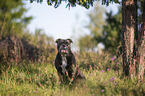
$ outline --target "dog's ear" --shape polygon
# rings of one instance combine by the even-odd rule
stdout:
[[[59,40],[62,40],[60,38],[56,40],[55,43],[58,43]]]
[[[73,43],[74,42],[70,39],[66,39],[69,43]]]

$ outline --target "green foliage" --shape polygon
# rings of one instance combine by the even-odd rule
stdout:
[[[122,25],[121,27],[122,18],[121,11],[120,11],[115,15],[113,17],[112,10],[110,13],[106,13],[107,18],[106,21],[106,25],[102,28],[104,28],[103,31],[102,35],[98,36],[96,36],[94,37],[97,42],[102,42],[105,46],[105,50],[110,50],[108,51],[114,52],[118,49],[116,48],[121,45],[121,31]]]
[[[122,45],[121,44],[121,27],[122,29],[121,25],[122,19],[121,10],[118,10],[120,11],[116,14],[114,15],[113,16],[112,11],[108,13],[107,11],[105,14],[105,10],[97,4],[95,8],[88,14],[89,20],[90,18],[90,22],[87,26],[87,27],[90,31],[90,35],[87,35],[83,37],[81,37],[79,41],[80,45],[79,46],[81,51],[82,49],[80,48],[87,49],[91,49],[93,51],[92,49],[98,47],[97,45],[100,43],[102,43],[105,47],[105,51],[108,51],[116,53],[114,52],[116,51],[120,51],[120,50],[118,46]],[[106,16],[106,19],[103,18]]]
[[[105,16],[105,9],[101,6],[99,5],[99,1],[95,6],[92,11],[89,12],[88,16],[90,20],[90,22],[87,27],[88,27],[91,33],[91,36],[95,37],[100,36],[102,35],[103,27],[103,26],[105,23],[105,18],[104,20]]]
[[[104,70],[104,65],[108,64],[109,66],[112,62],[113,65],[120,61],[117,61],[116,58],[114,59],[107,53],[105,53],[101,56],[94,53],[82,53],[80,54],[76,54],[76,58],[84,75],[86,76],[86,81],[82,83],[78,83],[75,85],[62,85],[58,77],[57,72],[53,64],[54,63],[30,63],[27,65],[25,65],[25,62],[18,66],[13,62],[11,68],[10,66],[7,70],[1,69],[2,72],[0,76],[0,95],[5,96],[11,95],[20,96],[24,96],[28,95],[29,96],[33,95],[38,96],[45,96],[43,95],[50,96],[93,96],[114,96],[112,95],[118,96],[122,95],[123,96],[127,95],[128,96],[143,96],[144,94],[145,86],[144,82],[142,85],[137,86],[137,79],[135,78],[131,80],[127,79],[128,78],[120,79],[122,71],[120,69],[119,73],[113,69],[109,68],[106,70]],[[89,66],[86,68],[80,65],[83,63],[83,65],[87,64],[92,66]],[[91,65],[93,62],[95,66],[98,66],[98,68]],[[53,57],[52,60],[54,59]],[[84,61],[85,63],[82,62]]]
[[[94,5],[92,4],[96,1],[100,1],[101,0],[47,0],[47,4],[49,5],[53,5],[54,3],[54,7],[57,8],[62,2],[63,1],[66,3],[67,1],[67,6],[65,7],[76,7],[74,6],[79,5],[85,7],[86,9],[91,8],[89,7]],[[120,3],[119,0],[102,0],[102,4],[106,5],[104,4],[106,4],[108,7],[109,3],[114,3],[112,2],[119,3]],[[33,1],[37,1],[37,3],[41,3],[44,1],[42,0],[30,0],[31,3],[33,3]]]
[[[54,42],[53,38],[50,36],[48,36],[41,31],[43,30],[36,30],[35,34],[34,35],[29,33],[30,32],[26,30],[26,27],[29,23],[32,18],[32,16],[27,17],[25,16],[25,12],[27,12],[27,10],[24,6],[24,3],[21,1],[23,0],[4,0],[0,1],[0,62],[10,63],[8,64],[10,67],[11,63],[9,62],[13,62],[15,61],[18,63],[22,62],[23,60],[27,60],[38,61],[39,58],[39,61],[48,61],[48,58],[50,54],[54,54],[55,50],[55,46],[53,42]],[[6,63],[5,65],[7,66]]]
[[[94,51],[92,50],[96,47],[96,43],[94,39],[89,35],[85,35],[85,36],[80,37],[79,42],[79,47],[81,52],[84,51]]]
[[[87,35],[80,37],[79,42],[79,46],[81,51],[84,50],[82,51],[87,51],[89,50],[94,51],[94,50],[97,46],[99,42],[97,40],[96,41],[94,37],[97,37],[102,36],[103,29],[103,25],[105,25],[105,18],[104,20],[105,13],[105,9],[98,4],[100,3],[97,3],[94,8],[94,9],[89,12],[88,16],[90,20],[89,24],[85,26],[85,27],[89,29],[90,33],[90,35]]]
[[[22,0],[1,0],[0,3],[0,37],[6,37],[7,35],[11,36],[14,35],[12,36],[17,36],[22,37],[23,32],[23,28],[25,28],[32,18],[32,16],[27,17],[23,15],[25,14],[24,13],[28,11],[26,10],[28,9],[24,8],[24,2],[23,4]]]

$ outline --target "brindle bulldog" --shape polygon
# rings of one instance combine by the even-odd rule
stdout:
[[[55,59],[55,67],[57,70],[58,75],[62,83],[69,83],[69,82],[73,83],[81,79],[85,79],[85,77],[79,69],[74,56],[71,50],[70,44],[74,42],[70,39],[58,39],[56,40],[57,46],[57,48],[58,52]]]

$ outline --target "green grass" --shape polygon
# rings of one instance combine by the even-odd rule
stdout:
[[[94,61],[98,58],[94,57],[97,58],[89,61],[87,59],[83,59],[83,60],[79,62],[78,61],[79,65],[83,62],[82,61],[87,63],[82,63],[86,65],[88,64],[89,66],[88,68],[84,69],[87,66],[83,67],[83,66],[80,68],[86,77],[86,81],[82,82],[84,83],[79,83],[73,86],[69,85],[62,85],[59,81],[56,70],[53,64],[47,63],[35,63],[16,65],[14,64],[6,70],[2,70],[2,74],[0,76],[0,96],[142,96],[145,94],[144,89],[145,91],[145,84],[141,86],[137,86],[137,79],[135,78],[131,80],[125,78],[121,79],[120,74],[122,73],[119,73],[110,68],[109,70],[104,70],[105,67],[102,66],[108,66],[108,64],[116,64],[115,61],[108,61],[110,57],[105,57],[106,58],[103,64],[103,59],[104,57],[97,57],[101,60],[99,61]],[[95,68],[92,68],[91,63],[94,62]],[[97,62],[101,62],[101,66],[100,63]]]

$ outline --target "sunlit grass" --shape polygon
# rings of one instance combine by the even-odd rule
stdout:
[[[17,65],[13,64],[11,67],[6,70],[2,70],[2,74],[0,76],[0,96],[29,96],[142,96],[144,95],[143,90],[145,90],[145,84],[141,87],[142,86],[137,87],[137,79],[135,78],[131,80],[125,78],[121,80],[121,69],[119,70],[120,72],[116,71],[111,67],[118,63],[115,62],[122,62],[112,59],[114,57],[106,56],[103,57],[89,54],[81,58],[80,62],[77,55],[76,58],[78,63],[81,67],[80,68],[83,73],[86,77],[86,81],[82,82],[83,83],[78,83],[74,85],[64,85],[59,82],[59,78],[58,78],[56,70],[54,66],[54,64],[46,63],[34,63]],[[83,63],[85,65],[80,65]],[[108,64],[112,64],[111,66]]]

